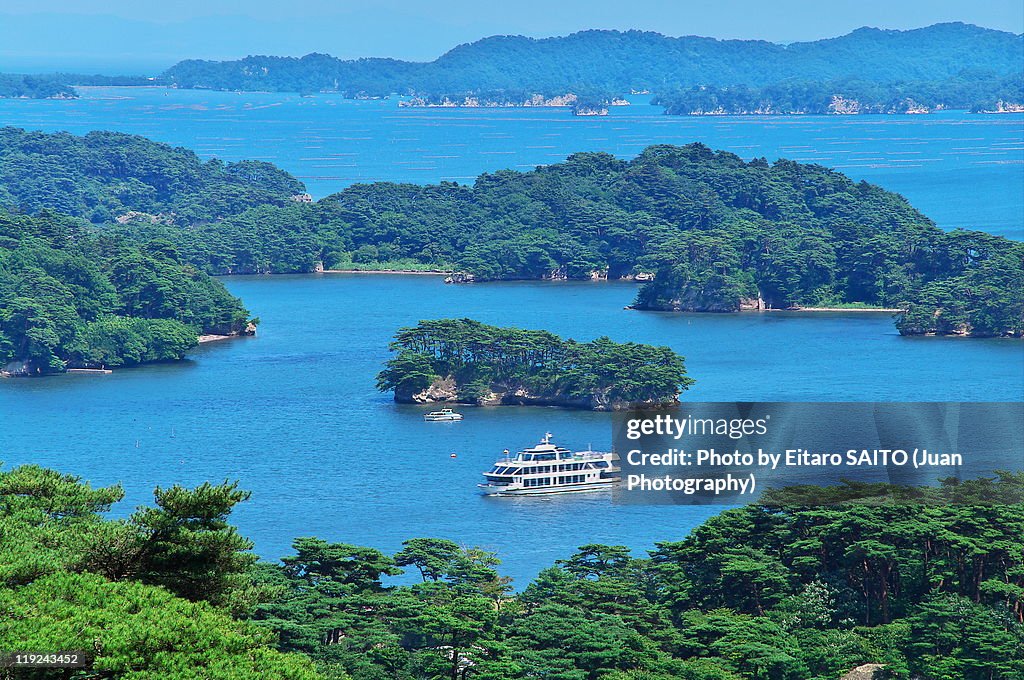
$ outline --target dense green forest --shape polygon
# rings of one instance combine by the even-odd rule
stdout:
[[[944,79],[968,71],[983,70],[999,77],[1020,72],[1021,36],[958,23],[948,23],[907,31],[862,28],[839,38],[784,45],[752,40],[722,40],[693,36],[674,38],[651,32],[590,30],[563,37],[537,39],[518,36],[495,36],[458,46],[430,63],[417,63],[379,58],[346,61],[323,54],[311,54],[301,58],[254,56],[235,61],[186,60],[175,65],[162,76],[176,87],[303,92],[338,91],[350,96],[384,96],[392,93],[459,96],[486,93],[495,98],[503,93],[562,95],[567,93],[621,95],[637,89],[661,93],[701,85],[758,87],[790,79],[823,81],[859,75],[865,80],[882,83]]]
[[[687,377],[683,359],[668,348],[634,343],[616,343],[605,337],[588,342],[567,341],[549,332],[490,326],[467,318],[426,321],[398,331],[390,348],[396,354],[377,378],[380,391],[393,391],[396,401],[456,401],[464,403],[553,404],[603,410],[675,404],[680,393],[694,381]]]
[[[464,272],[475,280],[620,278],[642,272],[656,276],[639,290],[635,306],[640,309],[734,311],[747,307],[831,306],[856,303],[907,310],[898,321],[900,332],[989,335],[1024,334],[1024,244],[976,231],[942,231],[898,195],[818,165],[742,158],[698,144],[651,146],[629,162],[604,153],[581,153],[529,172],[505,170],[481,175],[471,187],[446,181],[436,185],[379,183],[354,185],[312,204],[290,200],[303,185],[268,162],[202,163],[193,153],[126,134],[96,133],[80,137],[3,128],[0,137],[0,203],[28,212],[50,209],[104,223],[103,232],[139,243],[168,243],[181,260],[210,274],[311,272],[319,268],[426,268]]]
[[[921,113],[943,109],[967,109],[977,111],[996,111],[1001,103],[1024,104],[1024,75],[998,76],[965,72],[948,79],[891,83],[880,83],[857,79],[830,81],[787,81],[759,88],[742,86],[725,87],[699,86],[684,91],[664,94],[654,98],[653,103],[665,106],[667,114],[684,115],[760,114],[778,115],[782,114]]]
[[[171,243],[156,241],[141,244],[107,234],[94,235],[86,222],[47,211],[33,217],[0,212],[0,366],[9,362],[7,372],[30,375],[61,371],[69,366],[114,367],[153,361],[181,359],[186,351],[195,346],[200,333],[238,333],[247,327],[249,313],[219,282],[181,260]]]
[[[495,553],[439,538],[412,538],[393,556],[371,548],[307,537],[294,540],[294,552],[277,563],[258,562],[229,521],[230,512],[249,496],[232,484],[156,489],[154,503],[119,521],[101,516],[124,495],[119,487],[93,488],[78,479],[30,465],[0,473],[0,649],[87,649],[98,677],[137,680],[281,678],[351,680],[831,680],[862,663],[884,664],[886,677],[907,680],[1016,680],[1024,675],[1024,474],[1002,473],[998,479],[954,482],[920,493],[911,505],[893,500],[907,493],[881,485],[835,492],[844,504],[810,508],[797,505],[786,491],[709,519],[686,537],[673,536],[642,558],[623,546],[585,545],[514,593]],[[37,678],[70,677],[63,671],[39,671]]]
[[[0,98],[28,98],[32,99],[55,98],[73,98],[77,96],[74,90],[67,81],[53,74],[41,75],[32,75],[0,73]]]
[[[641,309],[735,311],[745,307],[831,306],[856,303],[909,310],[898,324],[903,333],[1021,334],[1024,330],[1024,244],[976,231],[943,232],[899,195],[817,165],[759,159],[746,162],[736,155],[693,144],[685,146],[652,145],[629,162],[604,153],[576,153],[563,162],[525,172],[506,170],[481,175],[471,187],[445,181],[436,185],[380,183],[355,185],[310,205],[265,206],[185,230],[145,220],[126,224],[121,231],[138,240],[163,239],[172,241],[185,259],[213,274],[312,271],[318,267],[420,267],[467,272],[477,280],[606,277],[614,279],[640,272],[657,275],[640,289],[635,306]]]
[[[18,98],[41,99],[52,98],[71,99],[79,97],[73,85],[96,86],[136,86],[162,84],[162,81],[139,76],[116,76],[61,73],[37,74],[18,74],[0,73],[0,98]]]
[[[138,218],[186,226],[200,220],[210,220],[238,213],[257,205],[286,205],[292,195],[305,191],[302,183],[268,162],[244,161],[226,164],[218,160],[203,162],[193,151],[152,141],[144,137],[113,132],[93,132],[81,137],[63,133],[34,132],[12,127],[0,128],[0,207],[31,213],[47,208],[69,215],[84,217],[95,223],[104,223],[142,213]]]

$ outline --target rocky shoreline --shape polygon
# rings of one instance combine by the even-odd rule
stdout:
[[[200,344],[225,340],[243,337],[251,337],[256,335],[257,327],[254,322],[249,322],[244,329],[233,333],[225,334],[204,334],[198,336],[197,341]]]
[[[474,399],[459,398],[459,386],[452,376],[436,379],[427,389],[414,392],[403,392],[396,390],[394,396],[395,402],[406,404],[425,404],[436,403],[459,404],[479,406],[550,406],[598,411],[621,411],[639,409],[671,407],[679,404],[678,397],[667,400],[628,401],[610,398],[603,391],[597,391],[585,398],[574,398],[559,394],[534,394],[523,388],[499,384],[491,384],[489,393]]]

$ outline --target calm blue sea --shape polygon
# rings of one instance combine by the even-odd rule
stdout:
[[[480,473],[505,449],[529,446],[548,430],[569,447],[610,445],[609,415],[544,408],[469,409],[462,423],[423,423],[419,407],[398,406],[372,386],[395,328],[426,318],[465,316],[492,323],[545,329],[584,340],[600,336],[667,345],[683,354],[697,383],[685,398],[696,400],[1017,401],[1024,392],[1024,348],[1016,341],[898,337],[889,315],[856,313],[707,315],[644,313],[624,310],[636,289],[623,283],[518,283],[446,287],[437,276],[313,275],[224,279],[263,321],[258,337],[204,345],[187,362],[119,371],[112,375],[0,381],[0,458],[7,466],[33,462],[83,476],[96,484],[122,483],[128,498],[114,511],[122,515],[151,500],[152,486],[237,478],[253,495],[234,518],[263,557],[285,555],[294,536],[311,535],[395,551],[407,537],[440,536],[497,550],[520,587],[539,570],[588,542],[618,543],[644,550],[660,540],[676,540],[720,508],[614,506],[601,494],[525,499],[482,498],[474,492]],[[574,149],[602,149],[629,156],[650,142],[702,141],[748,156],[811,158],[902,192],[944,226],[967,225],[1020,236],[1022,220],[1022,117],[943,116],[851,119],[674,119],[641,105],[615,110],[605,119],[576,119],[559,110],[401,110],[394,103],[252,94],[103,90],[95,98],[71,102],[0,101],[0,123],[53,130],[119,129],[197,148],[205,155],[267,158],[304,177],[318,196],[354,181],[468,179],[480,171],[555,161]]]

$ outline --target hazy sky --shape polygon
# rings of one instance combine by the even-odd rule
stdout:
[[[789,42],[837,36],[864,25],[886,28],[913,28],[946,21],[961,21],[1018,33],[1024,32],[1024,2],[1017,0],[617,0],[440,0],[435,2],[407,0],[311,0],[288,2],[277,0],[0,0],[0,71],[79,70],[152,74],[185,57],[223,59],[255,54],[300,55],[315,51],[342,57],[383,56],[429,61],[457,44],[496,34],[520,34],[537,37],[560,35],[587,28],[645,29],[672,35],[699,35]]]

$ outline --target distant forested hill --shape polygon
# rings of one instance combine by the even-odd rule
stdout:
[[[923,113],[944,109],[964,109],[979,112],[992,112],[1024,104],[1024,74],[1000,76],[965,71],[954,77],[934,80],[882,83],[858,79],[831,81],[786,81],[758,88],[751,88],[743,85],[728,87],[701,86],[657,96],[652,102],[665,106],[667,114],[684,115],[711,115],[848,114],[869,113],[884,114]]]
[[[29,75],[0,73],[0,98],[24,98],[35,99],[58,98],[72,98],[76,96],[74,90],[67,81],[53,74],[45,75]]]
[[[63,133],[50,134],[6,127],[0,129],[0,208],[33,213],[45,207],[68,215],[84,217],[95,223],[108,222],[131,213],[144,213],[154,220],[187,224],[238,213],[253,206],[267,204],[284,205],[291,196],[304,191],[303,183],[267,162],[247,161],[226,164],[218,160],[203,162],[193,151],[152,141],[144,137],[113,132],[93,132],[81,137]]]
[[[35,74],[29,75],[0,73],[0,98],[16,98],[45,99],[49,98],[72,99],[78,96],[73,85],[94,86],[137,86],[162,84],[154,79],[138,76],[114,76],[61,73]]]
[[[693,36],[674,38],[651,32],[592,30],[561,37],[538,39],[515,36],[496,36],[456,47],[432,62],[416,63],[387,59],[340,60],[323,54],[311,54],[301,58],[261,56],[222,62],[195,60],[182,61],[163,74],[166,81],[179,87],[312,92],[324,90],[341,92],[351,96],[380,96],[392,93],[427,95],[481,93],[509,93],[555,95],[565,93],[619,95],[636,89],[664,93],[701,85],[758,87],[790,80],[817,82],[853,78],[875,83],[942,80],[967,72],[982,72],[997,78],[1022,71],[1022,36],[959,23],[948,23],[907,31],[862,28],[842,37],[785,46],[762,41],[713,39]]]

